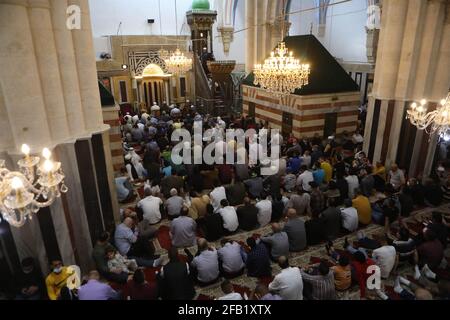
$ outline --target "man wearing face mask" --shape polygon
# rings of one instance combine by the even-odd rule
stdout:
[[[41,272],[40,268],[36,264],[33,258],[29,257],[22,260],[21,264],[22,268],[17,274],[15,279],[16,295],[16,300],[40,300],[43,296],[45,292],[45,288],[44,279]]]
[[[62,261],[58,260],[52,260],[51,265],[51,270],[52,270],[45,280],[48,294],[50,300],[57,300],[60,294],[61,289],[66,286],[68,278],[73,274],[73,269],[72,271],[63,265]]]

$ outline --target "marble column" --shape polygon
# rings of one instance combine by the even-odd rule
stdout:
[[[26,0],[0,0],[0,7],[0,79],[0,83],[2,87],[3,100],[6,111],[6,117],[9,122],[16,152],[22,143],[27,143],[38,150],[51,144],[51,133],[46,114],[46,110],[42,92],[39,71],[36,60],[36,54],[31,33]]]
[[[50,4],[48,0],[28,0],[29,7],[28,12],[30,23],[30,27],[33,39],[40,79],[47,118],[53,142],[54,143],[62,142],[68,139],[70,134],[67,119],[66,109],[64,100],[57,54],[55,46],[55,40],[53,34],[53,29],[50,10]]]
[[[83,110],[81,100],[78,74],[72,37],[72,31],[67,29],[66,22],[67,16],[66,11],[68,4],[68,0],[50,0],[51,8],[53,30],[58,60],[59,68],[61,76],[61,82],[66,108],[66,112],[68,119],[68,124],[71,134],[77,136],[84,136],[86,132]]]
[[[100,130],[103,126],[100,98],[99,94],[95,59],[89,10],[89,5],[87,0],[69,0],[68,5],[78,5],[81,10],[81,30],[72,30],[73,43],[75,52],[76,64],[78,68],[78,74],[80,91],[85,125],[88,130]]]

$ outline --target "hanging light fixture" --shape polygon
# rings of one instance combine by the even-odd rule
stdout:
[[[415,103],[417,102],[412,103],[409,110],[407,110],[407,114],[406,118],[414,125],[420,130],[424,130],[430,134],[430,139],[433,134],[437,133],[441,139],[450,140],[450,92],[449,92],[446,99],[441,100],[440,106],[438,106],[436,110],[431,112],[427,112],[427,106],[428,102],[424,99],[420,101],[420,104]]]
[[[20,148],[25,157],[17,162],[21,171],[11,171],[5,168],[5,161],[0,159],[0,211],[3,218],[11,225],[15,227],[20,227],[24,225],[27,219],[32,219],[33,214],[37,213],[41,208],[50,206],[62,193],[66,193],[68,189],[64,182],[65,176],[61,168],[61,162],[56,162],[51,160],[51,153],[49,149],[44,148],[42,153],[43,161],[37,156],[30,156],[30,148],[25,144]]]
[[[185,56],[183,52],[180,50],[178,42],[178,34],[177,11],[177,0],[175,0],[175,11],[176,25],[177,45],[177,49],[171,53],[169,57],[165,59],[165,63],[167,68],[170,73],[177,74],[184,74],[189,71],[192,67],[192,59]]]
[[[284,41],[285,23],[285,0],[283,0],[283,14],[282,23],[281,40],[273,53],[272,51],[270,57],[265,60],[263,64],[256,64],[254,70],[255,77],[254,82],[255,85],[259,85],[264,89],[276,96],[286,95],[292,93],[297,89],[299,89],[308,84],[309,80],[310,68],[309,64],[302,64],[299,59],[296,59],[286,46]]]

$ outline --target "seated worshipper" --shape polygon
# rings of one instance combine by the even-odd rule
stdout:
[[[238,218],[235,208],[229,205],[228,201],[226,199],[222,199],[224,200],[221,200],[221,207],[218,211],[218,214],[220,214],[222,218],[223,222],[224,233],[226,234],[230,234],[234,232],[238,229],[239,225]]]
[[[205,218],[207,210],[207,205],[210,204],[210,199],[208,195],[201,195],[192,191],[191,192],[191,197],[190,216],[195,220]]]
[[[304,220],[298,216],[295,208],[289,208],[287,212],[287,221],[284,226],[283,231],[287,234],[289,242],[289,252],[299,252],[305,249],[307,245],[306,233]]]
[[[312,163],[311,162],[311,152],[308,150],[306,150],[301,158],[301,163],[309,169],[310,168]]]
[[[291,157],[287,163],[287,169],[291,171],[293,174],[297,175],[299,172],[301,165],[301,160],[298,152],[294,152],[292,157]]]
[[[297,184],[297,188],[299,188],[307,192],[310,192],[312,188],[311,189],[310,182],[314,182],[313,172],[309,171],[307,166],[306,165],[302,165],[300,169],[300,175],[298,176],[296,184]]]
[[[285,210],[287,210],[291,208],[295,209],[297,213],[297,215],[302,216],[309,214],[310,214],[311,210],[310,205],[310,195],[302,189],[298,189],[298,190],[297,194],[292,194],[290,197]]]
[[[400,203],[401,211],[400,213],[402,217],[409,217],[414,210],[414,200],[411,195],[409,187],[405,185],[401,189],[400,195],[399,193],[398,195],[398,199]]]
[[[127,170],[131,178],[131,173],[134,168],[138,180],[139,179],[144,180],[148,174],[143,166],[141,157],[137,154],[133,148],[131,148],[131,150],[125,157],[125,162]],[[134,178],[130,180],[136,179],[136,177],[133,177]]]
[[[254,199],[255,199],[259,198],[264,190],[263,182],[263,178],[259,177],[254,174],[253,174],[251,179],[245,180],[244,183],[246,185],[249,195]]]
[[[136,124],[132,126],[131,132],[132,138],[134,142],[136,142],[140,143],[143,139],[143,135],[144,133],[142,129]]]
[[[258,242],[253,238],[248,238],[246,242],[250,249],[250,250],[247,254],[246,266],[247,270],[247,276],[260,278],[263,277],[271,277],[271,265],[269,252],[265,244],[259,241]]]
[[[133,220],[127,216],[121,224],[116,227],[114,238],[115,244],[120,254],[129,258],[130,259],[135,259],[138,265],[144,267],[156,267],[160,265],[160,259],[152,260],[153,259],[144,258],[144,252],[142,252],[141,246],[138,242],[138,236],[139,234],[137,228],[133,232],[132,228],[134,224]]]
[[[240,205],[244,203],[244,199],[246,196],[246,189],[244,184],[237,175],[234,180],[234,183],[226,187],[226,189],[227,199],[231,199],[229,201],[231,206],[236,206]]]
[[[355,191],[358,189],[359,189],[359,180],[356,174],[356,171],[350,168],[349,173],[345,178],[348,184],[348,194],[350,199],[354,199],[354,198],[356,195]]]
[[[214,213],[214,210],[211,204],[207,204],[207,213],[204,219],[198,221],[200,228],[208,241],[215,241],[219,239],[224,235],[223,220],[221,215],[217,213]]]
[[[444,256],[444,249],[441,242],[437,238],[435,232],[430,229],[426,228],[425,229],[423,234],[424,238],[424,242],[417,246],[417,253],[418,265],[421,266],[427,265],[433,270],[437,268],[441,263]]]
[[[186,207],[182,207],[181,212],[180,210],[181,215],[170,222],[170,236],[172,240],[172,245],[175,247],[188,247],[195,246],[196,242],[196,236],[197,224],[192,218],[188,216],[190,210]]]
[[[66,286],[68,278],[73,276],[75,271],[69,267],[63,266],[62,260],[52,260],[50,267],[51,267],[51,271],[45,280],[47,291],[48,296],[50,300],[55,300],[59,299],[60,295],[61,289]]]
[[[421,182],[421,181],[414,178],[410,178],[408,182],[408,189],[410,194],[413,199],[416,206],[424,206],[425,204],[425,196],[424,187]]]
[[[87,283],[81,286],[78,290],[78,296],[79,300],[117,300],[120,298],[120,294],[113,289],[106,283],[100,282],[100,274],[96,271],[91,271],[89,274],[89,279]]]
[[[343,176],[346,172],[346,165],[342,158],[343,157],[339,154],[337,154],[335,159],[336,161],[334,164],[334,171],[336,178],[338,174],[341,176]]]
[[[331,268],[334,274],[335,288],[339,291],[343,291],[347,290],[351,287],[352,281],[352,271],[349,258],[347,256],[343,255],[338,257],[338,265],[334,266]]]
[[[328,201],[328,208],[321,213],[320,218],[322,220],[323,230],[323,234],[327,240],[332,240],[336,239],[339,235],[341,228],[341,213],[339,209],[338,210],[335,203],[335,199],[331,198]]]
[[[258,201],[255,206],[258,210],[258,217],[257,215],[258,223],[260,228],[264,227],[269,224],[272,218],[272,203],[269,196],[265,194],[261,195],[262,200]]]
[[[269,290],[273,293],[277,294],[284,300],[303,300],[303,282],[301,272],[298,267],[290,267],[288,259],[285,255],[278,258],[278,264],[281,269],[281,272],[275,276],[273,280],[269,285]]]
[[[173,188],[170,192],[170,197],[166,200],[165,201],[164,206],[166,209],[168,216],[169,220],[172,220],[180,216],[180,212],[183,206],[184,202],[183,198],[178,195],[178,193],[177,189]]]
[[[164,177],[161,181],[161,191],[165,198],[169,198],[170,194],[171,189],[181,190],[184,186],[184,181],[182,177],[178,176],[176,172],[174,170],[171,175]]]
[[[367,197],[373,196],[372,195],[374,187],[374,180],[373,175],[369,175],[365,169],[364,169],[360,171],[360,176],[359,174],[360,180],[360,191],[361,189],[363,195]]]
[[[189,264],[185,262],[180,261],[178,254],[178,249],[174,247],[171,247],[168,254],[169,258],[169,262],[161,268],[160,272],[157,276],[162,299],[165,300],[192,300],[196,294],[193,282],[190,273]]]
[[[233,278],[238,276],[242,274],[244,270],[245,266],[244,259],[247,257],[242,247],[235,241],[230,240],[225,238],[221,240],[222,247],[218,251],[220,266],[222,273],[225,278]]]
[[[297,179],[296,175],[292,173],[290,168],[287,168],[286,172],[287,174],[283,177],[283,181],[284,189],[288,192],[292,192],[296,187]]]
[[[161,220],[161,213],[160,209],[164,202],[158,197],[156,193],[152,194],[151,189],[144,189],[145,198],[139,201],[136,206],[142,210],[143,216],[150,224],[158,224]]]
[[[399,276],[395,279],[394,286],[394,292],[398,294],[401,300],[416,300],[429,301],[433,300],[433,296],[431,292],[424,288],[410,281],[403,277]],[[409,289],[403,289],[402,285],[406,286]]]
[[[125,176],[123,177],[117,177],[116,176],[115,181],[117,196],[119,203],[127,203],[132,201],[135,197],[134,191],[133,187],[130,182],[130,178]]]
[[[95,263],[97,269],[101,275],[103,277],[110,281],[116,282],[122,284],[127,282],[128,276],[128,272],[124,272],[120,269],[116,269],[110,270],[108,266],[108,262],[106,252],[109,250],[114,248],[110,242],[110,236],[108,232],[103,232],[98,239],[93,249],[92,256]]]
[[[301,270],[301,274],[303,281],[310,284],[312,288],[312,290],[310,298],[313,300],[336,300],[335,281],[334,276],[334,272],[328,266],[324,261],[321,261],[317,269],[318,274],[314,274],[312,270],[308,272]]]
[[[390,225],[396,221],[398,221],[397,220],[399,216],[399,210],[396,205],[396,202],[395,202],[392,198],[388,199],[387,204],[383,206],[383,220],[385,228],[385,232],[388,233],[390,229]]]
[[[435,207],[439,206],[442,202],[443,196],[442,190],[439,185],[435,180],[431,179],[426,179],[424,183],[423,189],[424,191],[425,203],[426,205],[431,207]]]
[[[324,181],[325,183],[329,183],[331,181],[333,174],[333,168],[329,161],[326,158],[322,157],[319,160],[320,166],[325,172],[325,176]]]
[[[386,239],[381,240],[381,247],[373,250],[372,254],[372,258],[377,266],[379,266],[381,271],[381,276],[383,279],[387,279],[391,273],[396,267],[397,263],[397,254],[395,248],[387,243]]]
[[[43,299],[46,293],[45,282],[40,269],[32,257],[28,257],[21,261],[21,267],[14,277],[14,285],[16,292],[15,300],[38,300]]]
[[[312,190],[310,194],[310,202],[311,212],[314,214],[319,214],[325,209],[326,203],[326,199],[324,193],[319,189],[319,185],[315,182],[311,182],[310,184],[312,188]]]
[[[271,222],[279,222],[283,216],[285,208],[285,202],[283,199],[283,195],[279,192],[276,196],[272,197],[272,207]]]
[[[331,180],[328,185],[328,191],[327,189],[324,193],[325,197],[329,200],[333,200],[336,206],[341,205],[342,205],[341,196],[340,191],[335,181]]]
[[[398,262],[400,263],[405,262],[409,262],[414,265],[414,260],[416,252],[416,243],[411,237],[410,233],[408,229],[402,225],[399,229],[397,233],[396,238],[393,238],[389,232],[390,239],[388,239],[389,243],[394,247],[398,255]]]
[[[381,247],[381,244],[377,240],[370,238],[367,237],[364,231],[363,232],[362,230],[357,232],[357,242],[358,250],[359,250],[363,251],[367,256],[366,249],[370,250],[374,250]],[[344,249],[353,254],[356,250],[353,246],[349,244],[347,238],[345,238],[344,245]]]
[[[322,186],[320,185],[324,184],[325,178],[325,172],[321,167],[320,161],[319,163],[318,161],[314,164],[313,169],[313,175],[314,181],[317,185]]]
[[[157,289],[155,284],[150,282],[150,283],[145,280],[145,275],[143,269],[137,269],[134,273],[132,279],[129,280],[125,286],[122,294],[125,300],[157,300]]]
[[[221,201],[225,199],[227,200],[225,187],[221,186],[219,181],[217,179],[214,183],[214,188],[210,193],[210,195],[211,203],[214,209],[214,212],[217,212],[221,207]]]
[[[349,197],[349,185],[347,181],[342,173],[337,173],[336,176],[336,186],[339,191],[340,195],[340,200],[339,204],[343,204],[345,199],[348,199]]]
[[[342,226],[346,231],[350,233],[355,231],[357,230],[359,226],[359,222],[357,209],[353,207],[353,205],[352,200],[348,199],[347,198],[344,202],[344,208],[341,208],[341,214]]]
[[[367,272],[368,268],[376,263],[371,259],[367,257],[364,253],[358,250],[354,252],[353,257],[353,262],[351,263],[353,272],[352,273],[352,277],[354,281],[358,283],[360,291],[360,298],[366,298],[367,280],[371,274]]]
[[[185,249],[184,251],[188,257],[191,266],[197,274],[196,279],[200,286],[206,286],[216,282],[219,278],[220,274],[219,267],[219,263],[217,250],[214,248],[210,248],[208,243],[205,239],[201,238],[197,240],[198,252],[194,259],[192,255],[189,250]]]
[[[372,221],[372,208],[369,199],[363,195],[361,191],[358,188],[355,192],[356,197],[354,198],[352,202],[353,206],[357,211],[358,213],[359,223],[363,225],[369,225]]]
[[[389,183],[393,186],[395,190],[399,190],[401,186],[405,184],[405,178],[403,170],[399,169],[397,164],[392,164],[391,169],[388,174],[388,183]]]
[[[136,260],[132,259],[128,259],[124,257],[117,252],[113,247],[109,247],[106,251],[106,258],[108,259],[107,263],[109,272],[111,272],[111,273],[116,270],[120,270],[121,272],[129,274],[134,272],[137,268],[137,265]]]
[[[323,223],[319,216],[319,213],[314,213],[314,211],[311,215],[311,219],[305,222],[305,228],[307,240],[307,245],[310,246],[316,245],[320,243],[325,240],[324,229]]]
[[[218,300],[226,300],[230,301],[235,300],[243,300],[243,298],[241,295],[241,294],[234,292],[234,289],[232,283],[228,280],[227,279],[222,282],[221,287],[222,290],[225,295],[217,299]]]
[[[250,300],[272,301],[277,301],[282,299],[279,295],[270,293],[268,287],[263,283],[259,282],[256,286],[255,289],[250,298]]]
[[[276,261],[281,256],[287,256],[289,253],[289,241],[287,233],[283,231],[279,223],[272,223],[272,229],[273,233],[269,235],[262,237],[261,241],[266,244],[270,247],[270,252],[272,260]]]
[[[244,200],[244,204],[240,206],[238,206],[236,211],[238,216],[239,228],[245,231],[250,231],[256,229],[258,225],[258,209],[251,201],[249,197],[245,197]]]
[[[152,255],[154,250],[152,240],[156,237],[158,233],[158,229],[152,225],[150,223],[147,219],[145,219],[142,212],[138,211],[136,216],[137,218],[137,225],[136,227],[138,231],[138,241],[141,246],[143,251],[151,252]]]
[[[448,226],[444,221],[442,213],[438,212],[433,212],[431,222],[426,225],[427,229],[431,230],[435,233],[437,238],[441,243],[442,244],[444,249],[447,247],[448,242],[449,230]]]
[[[374,167],[372,172],[374,179],[374,188],[378,191],[382,192],[384,191],[384,187],[386,184],[386,171],[385,167],[381,161],[377,161]]]
[[[280,187],[281,189],[281,179],[279,175],[277,174],[267,175],[263,180],[263,185],[265,192],[269,194],[274,199],[275,199],[279,196],[281,196]],[[274,168],[274,172],[276,171]]]

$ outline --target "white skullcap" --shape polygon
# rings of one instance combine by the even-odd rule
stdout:
[[[172,196],[176,196],[178,192],[177,193],[177,189],[173,188],[170,190],[170,195]]]

